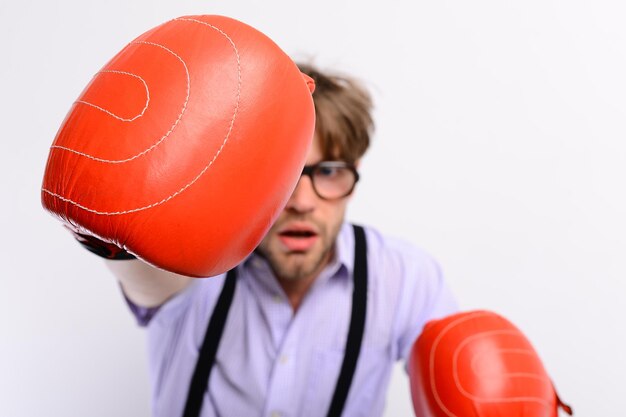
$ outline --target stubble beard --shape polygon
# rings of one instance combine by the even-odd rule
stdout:
[[[276,254],[272,251],[267,254],[269,264],[278,279],[288,281],[298,281],[312,276],[320,272],[327,262],[331,254],[332,246],[325,244],[322,250],[308,253],[301,253],[295,252],[284,254],[285,253]]]
[[[256,251],[266,258],[274,274],[279,280],[292,281],[296,281],[311,277],[319,273],[332,257],[334,249],[334,245],[339,229],[339,225],[330,225],[331,231],[323,227],[318,227],[320,248],[316,246],[307,252],[291,252],[287,253],[283,252],[278,248],[272,246],[272,242],[266,245],[262,243]],[[274,235],[273,239],[277,239]]]

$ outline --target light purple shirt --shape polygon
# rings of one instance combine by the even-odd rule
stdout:
[[[326,415],[342,363],[350,319],[353,282],[354,238],[352,227],[344,223],[337,241],[335,257],[313,284],[295,314],[265,260],[253,254],[238,268],[238,283],[203,403],[202,416],[243,417],[253,416],[274,417],[309,417]],[[456,312],[456,303],[443,278],[438,264],[422,251],[404,242],[384,236],[369,227],[366,231],[368,250],[368,291],[366,324],[361,353],[342,416],[380,416],[383,412],[387,387],[394,362],[407,359],[414,341],[428,320]],[[148,343],[153,415],[159,417],[176,417],[182,415],[189,385],[209,319],[222,287],[225,275],[194,281],[191,286],[162,306],[148,323]],[[133,311],[141,321],[141,308]]]

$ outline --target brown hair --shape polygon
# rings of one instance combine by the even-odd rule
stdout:
[[[313,97],[316,114],[316,125],[315,129],[324,159],[331,160],[340,160],[350,163],[354,163],[364,155],[370,144],[370,136],[374,130],[374,123],[371,113],[373,106],[371,97],[367,90],[357,81],[351,78],[334,74],[323,73],[312,65],[299,63],[298,66],[302,72],[314,79],[316,85]]]

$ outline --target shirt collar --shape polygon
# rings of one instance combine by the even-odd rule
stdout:
[[[352,275],[354,267],[355,243],[353,229],[351,225],[347,223],[343,223],[337,238],[335,246],[335,255],[329,266],[335,263],[337,264],[336,268],[337,272],[342,266],[345,270],[345,276],[347,277]]]

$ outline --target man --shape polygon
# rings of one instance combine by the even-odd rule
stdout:
[[[455,312],[456,305],[436,263],[419,249],[368,228],[364,232],[365,242],[351,225],[345,223],[345,210],[358,179],[357,166],[368,147],[373,125],[370,113],[372,104],[368,94],[355,80],[323,73],[310,66],[302,65],[301,70],[315,80],[316,133],[301,179],[282,213],[255,252],[236,268],[235,275],[222,275],[208,279],[192,279],[156,269],[138,260],[106,261],[119,280],[130,306],[141,324],[147,326],[154,415],[165,417],[191,415],[190,407],[203,416],[322,416],[326,415],[363,416],[381,416],[393,363],[406,357],[426,321]],[[207,324],[222,314],[223,331],[207,330]],[[214,344],[215,357],[199,357],[204,345]],[[230,303],[221,299],[228,299],[228,282],[232,282]],[[363,314],[363,323],[359,326],[359,314]],[[200,393],[191,400],[193,390]]]

